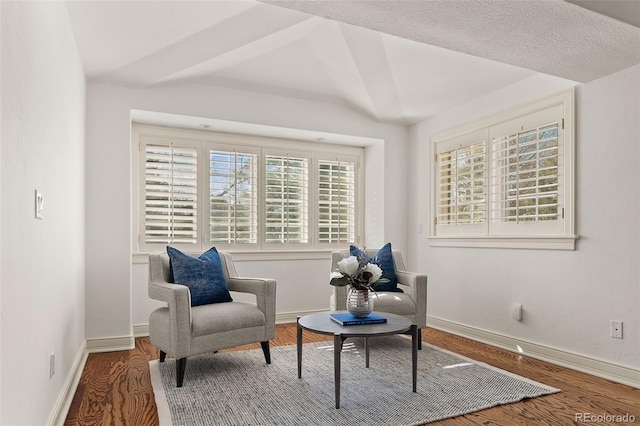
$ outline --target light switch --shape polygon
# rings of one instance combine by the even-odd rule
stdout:
[[[38,219],[43,219],[43,195],[39,190],[35,190],[35,217]]]

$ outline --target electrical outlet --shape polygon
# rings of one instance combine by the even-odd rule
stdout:
[[[50,355],[50,380],[55,374],[55,352],[52,352]]]
[[[611,337],[614,338],[622,339],[623,337],[623,325],[622,321],[619,321],[611,320],[610,324],[611,326]]]

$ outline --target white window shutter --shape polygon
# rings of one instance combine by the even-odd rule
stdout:
[[[191,244],[197,243],[197,184],[198,154],[196,148],[180,147],[172,145],[160,146],[148,144],[144,146],[145,179],[144,184],[145,203],[144,212],[144,242],[170,244],[174,243]]]
[[[491,144],[491,175],[489,194],[490,203],[489,214],[492,232],[496,235],[510,235],[533,234],[558,235],[564,233],[564,221],[562,216],[563,198],[565,187],[562,173],[565,161],[563,153],[564,133],[562,128],[563,106],[555,106],[494,126],[489,129]]]
[[[486,219],[485,215],[486,207],[486,143],[482,141],[439,153],[437,158],[438,166],[438,181],[437,196],[438,200],[437,221],[438,225],[460,225],[480,223],[484,223]]]
[[[324,160],[319,160],[317,168],[317,183],[318,209],[317,213],[318,233],[318,243],[349,243],[355,241],[355,216],[356,196],[355,185],[356,163]]]
[[[209,150],[209,234],[210,242],[216,244],[257,244],[257,231],[258,227],[257,212],[257,155],[253,153],[247,153],[231,151]]]
[[[270,155],[265,155],[265,243],[269,244],[280,243],[298,243],[303,244],[309,242],[308,232],[309,222],[308,214],[309,186],[309,162],[307,158],[284,155]]]
[[[492,204],[491,219],[496,222],[558,220],[559,215],[558,196],[558,162],[559,158],[558,139],[558,121],[530,129],[493,138],[492,173],[491,197],[494,201]]]

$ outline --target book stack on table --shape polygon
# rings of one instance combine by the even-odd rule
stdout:
[[[386,323],[387,319],[379,314],[373,313],[364,318],[358,318],[348,313],[330,313],[330,319],[343,326],[357,325],[374,324],[379,324]]]

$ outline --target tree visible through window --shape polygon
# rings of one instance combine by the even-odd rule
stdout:
[[[493,175],[496,176],[491,191],[492,199],[496,200],[491,215],[492,220],[510,222],[548,220],[558,220],[558,130],[559,122],[549,124],[493,139]]]
[[[210,228],[210,239],[211,243],[248,244],[257,243],[257,155],[250,153],[209,150]]]

